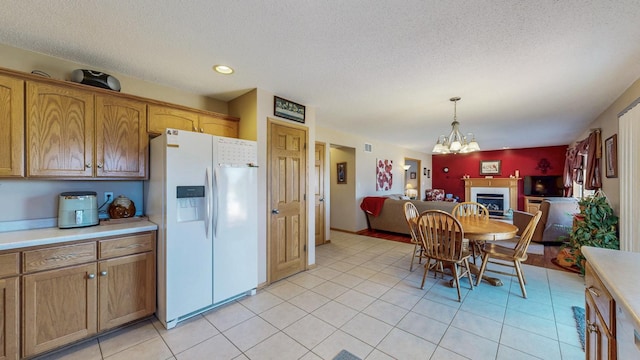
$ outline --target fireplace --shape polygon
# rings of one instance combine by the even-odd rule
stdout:
[[[481,204],[485,206],[489,212],[490,216],[500,217],[504,217],[505,205],[505,200],[503,194],[489,193],[479,193],[476,197],[476,201]]]
[[[489,211],[489,215],[492,217],[504,217],[505,213],[510,207],[509,201],[510,195],[510,189],[503,187],[472,187],[470,192],[471,200],[469,201],[477,202],[485,206]]]
[[[478,194],[485,194],[502,195],[502,208],[503,214],[501,216],[510,209],[517,210],[518,206],[518,184],[519,178],[464,178],[465,186],[465,201],[471,201],[478,202],[477,198]]]

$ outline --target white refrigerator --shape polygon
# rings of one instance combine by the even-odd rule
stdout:
[[[172,129],[167,129],[162,135],[150,140],[150,176],[145,185],[146,211],[150,220],[158,225],[157,260],[158,302],[157,317],[167,329],[174,327],[178,322],[230,300],[246,294],[255,294],[258,276],[257,261],[257,147],[256,142]]]

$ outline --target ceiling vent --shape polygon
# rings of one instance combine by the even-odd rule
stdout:
[[[371,153],[372,151],[372,144],[366,143],[364,145],[364,152],[366,152]]]

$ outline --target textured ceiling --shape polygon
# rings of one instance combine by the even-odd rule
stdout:
[[[58,0],[52,1],[14,0],[2,2],[0,14],[0,43],[87,64],[226,101],[252,88],[261,88],[288,99],[317,108],[317,125],[357,134],[429,153],[439,134],[448,134],[453,115],[452,95],[463,97],[457,107],[462,132],[474,132],[483,150],[569,144],[640,75],[640,0],[442,1],[299,0],[275,1],[242,0],[232,1],[191,0],[187,1],[151,0]],[[237,73],[224,77],[211,71],[211,65],[223,63],[234,67]]]

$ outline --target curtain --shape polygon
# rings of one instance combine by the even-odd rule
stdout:
[[[600,189],[602,185],[601,176],[601,159],[602,155],[601,138],[600,130],[598,129],[591,132],[587,138],[576,143],[575,146],[568,148],[566,153],[565,166],[563,174],[563,179],[565,190],[565,196],[572,196],[572,192],[573,182],[583,184],[585,190],[595,190]],[[587,156],[586,173],[582,179],[583,163],[583,156]]]
[[[601,159],[602,155],[601,138],[600,130],[592,131],[587,139],[588,143],[587,148],[587,162],[585,179],[584,184],[586,190],[596,190],[602,188],[601,171]]]

